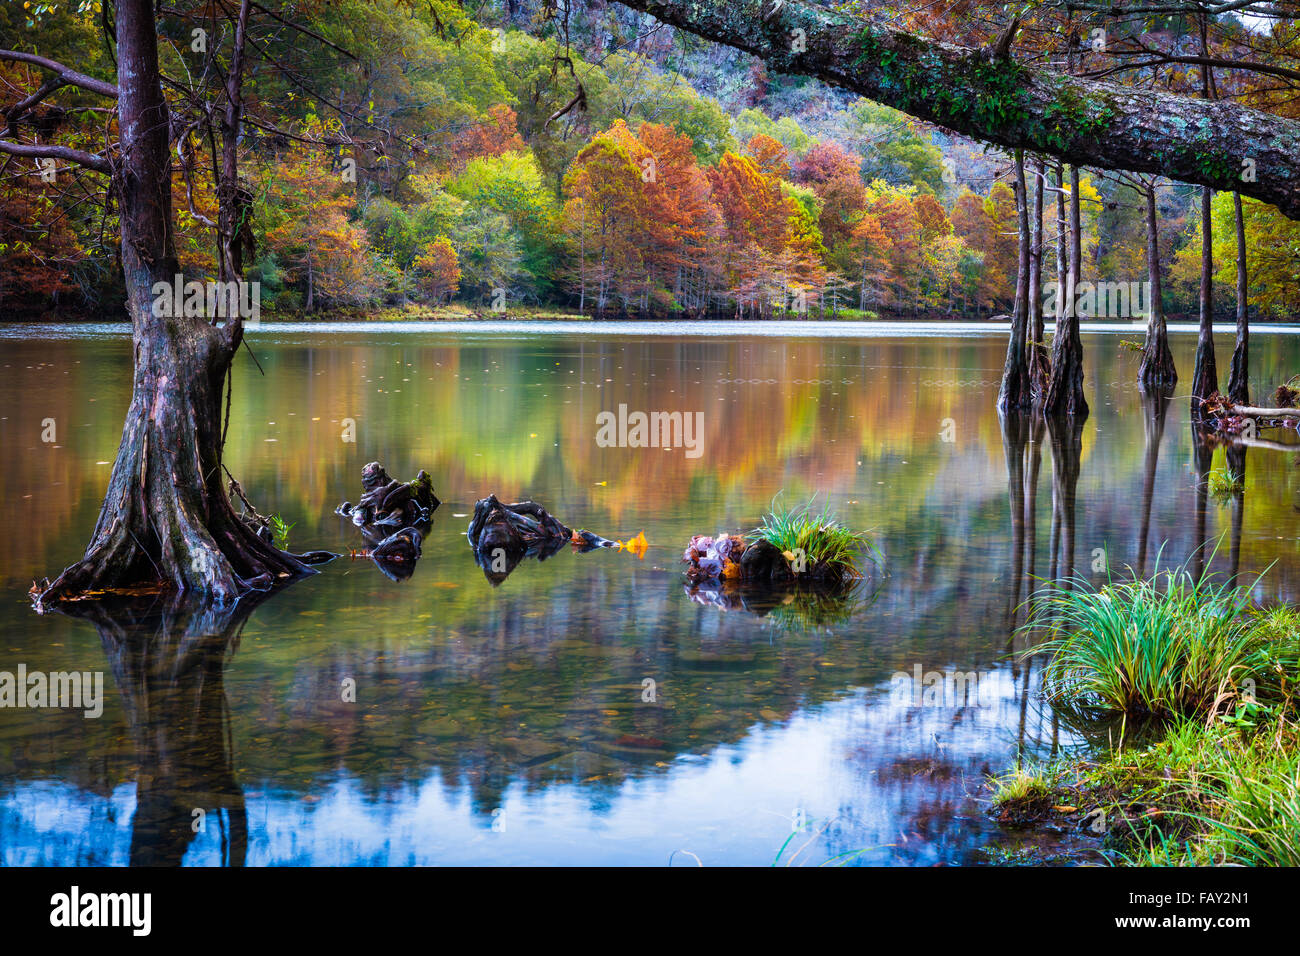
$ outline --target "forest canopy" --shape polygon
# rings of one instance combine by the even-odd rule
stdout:
[[[777,74],[756,57],[696,40],[616,3],[573,4],[558,18],[553,4],[336,0],[256,7],[250,30],[239,182],[248,195],[246,278],[260,283],[263,310],[287,316],[326,310],[429,309],[454,301],[468,311],[556,308],[590,313],[728,315],[1010,312],[1017,269],[1016,206],[1009,155],[816,80]],[[67,164],[5,155],[0,183],[0,308],[11,314],[113,315],[123,300],[114,208],[97,173]],[[1085,170],[1081,178],[1084,282],[1127,283],[1144,278],[1146,227],[1140,193],[1120,175]],[[103,78],[115,75],[113,52],[100,35],[100,3],[10,3],[0,9],[3,42]],[[217,149],[198,126],[179,138],[172,172],[178,253],[187,278],[217,276]],[[1291,315],[1300,307],[1300,225],[1265,203],[1245,199],[1251,308],[1267,318]],[[196,4],[159,16],[160,56],[168,94],[180,98],[221,69],[226,21]],[[1165,312],[1195,310],[1199,278],[1200,190],[1164,180],[1159,191],[1159,240],[1169,270],[1162,292]],[[1113,71],[1134,61],[1117,53],[1163,44],[1178,53],[1188,18],[1155,14],[1129,17],[1107,61],[1081,23],[1078,71]],[[70,87],[31,118],[40,137],[91,151],[102,138],[105,109],[91,94]],[[1261,31],[1225,13],[1212,21],[1211,42],[1294,68],[1295,23],[1284,19]],[[1231,308],[1232,196],[1218,193],[1214,206],[1219,306]],[[960,33],[917,11],[903,18],[951,40],[991,43],[996,16],[973,5]],[[1125,82],[1196,86],[1198,65],[1166,61],[1127,71]],[[0,81],[7,103],[43,83],[39,65],[3,60]],[[1263,80],[1232,92],[1254,105],[1291,116],[1295,106]],[[1048,28],[1059,11],[1033,13],[1018,42],[1060,55]],[[1048,237],[1060,232],[1055,205],[1048,203],[1041,226]]]

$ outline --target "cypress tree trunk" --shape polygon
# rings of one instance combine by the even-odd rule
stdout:
[[[1211,189],[1203,187],[1201,193],[1202,227],[1202,254],[1199,299],[1199,330],[1192,390],[1192,404],[1194,414],[1198,414],[1201,401],[1208,397],[1218,389],[1217,370],[1213,337],[1213,274]]]
[[[116,20],[121,150],[113,181],[120,209],[121,257],[132,329],[134,365],[133,393],[101,512],[83,560],[67,568],[37,598],[38,611],[85,592],[144,586],[173,589],[221,603],[233,601],[250,588],[264,589],[310,569],[296,558],[265,543],[235,514],[222,484],[220,413],[223,379],[242,337],[242,320],[231,316],[221,328],[200,317],[155,316],[153,286],[160,281],[170,286],[179,270],[174,248],[168,108],[161,90],[153,0],[118,0]]]
[[[1199,299],[1199,330],[1192,390],[1192,414],[1199,417],[1201,402],[1218,390],[1217,368],[1213,338],[1213,259],[1212,236],[1212,191],[1209,186],[1202,186],[1201,195],[1202,229],[1202,248]],[[1204,65],[1201,69],[1202,95],[1207,100],[1218,99],[1212,68]],[[1197,17],[1201,55],[1209,58],[1207,16],[1202,12]]]
[[[1078,167],[1071,167],[1071,191],[1069,209],[1069,257],[1064,310],[1058,317],[1053,345],[1049,383],[1043,406],[1043,413],[1049,417],[1066,416],[1084,418],[1090,413],[1083,389],[1082,349],[1076,303],[1076,290],[1081,270],[1081,238]]]
[[[1057,210],[1056,273],[1058,310],[1054,318],[1059,323],[1064,313],[1059,304],[1068,289],[1068,224],[1065,191],[1064,164],[1057,160],[1054,166]]]
[[[221,165],[217,186],[218,200],[218,230],[219,274],[222,281],[243,280],[243,249],[246,237],[252,235],[248,222],[251,215],[252,196],[239,184],[238,165],[238,149],[243,113],[242,86],[246,42],[251,0],[241,0],[235,26],[234,45],[229,73],[224,83],[225,104],[220,113],[220,126],[222,142]]]
[[[1030,242],[1023,151],[1015,150],[1015,193],[1018,218],[1018,269],[1013,317],[998,402],[998,410],[1004,413],[1012,409],[1028,408],[1032,406],[1032,398],[1027,351],[1027,334],[1029,319],[1028,285],[1029,281],[1029,254]]]
[[[1147,253],[1150,293],[1148,307],[1148,320],[1142,360],[1137,379],[1142,390],[1151,394],[1166,394],[1173,389],[1178,377],[1168,343],[1167,324],[1163,313],[1161,273],[1156,198],[1156,182],[1153,178],[1145,193],[1147,240]]]
[[[1236,338],[1231,363],[1228,391],[1230,400],[1238,404],[1249,404],[1248,367],[1249,322],[1248,307],[1248,282],[1246,252],[1246,242],[1241,194],[1234,192],[1234,205],[1236,240]]]
[[[1034,195],[1030,226],[1030,261],[1028,295],[1030,314],[1029,336],[1031,341],[1029,355],[1031,389],[1034,406],[1041,406],[1048,386],[1050,371],[1050,357],[1045,342],[1045,324],[1042,297],[1042,282],[1044,245],[1043,226],[1045,171],[1040,158],[1033,165]]]

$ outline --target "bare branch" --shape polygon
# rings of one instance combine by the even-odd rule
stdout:
[[[114,84],[103,81],[71,69],[58,62],[39,55],[4,49],[0,49],[0,60],[28,63],[55,73],[60,86],[74,86],[98,94],[116,99],[118,95],[118,87]]]
[[[34,145],[19,144],[0,140],[0,153],[29,158],[53,158],[75,163],[88,169],[107,174],[112,174],[112,165],[106,157],[63,146],[42,144]]]

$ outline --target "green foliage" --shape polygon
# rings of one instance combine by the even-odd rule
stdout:
[[[936,114],[939,121],[957,128],[973,125],[988,131],[1015,125],[1028,119],[1023,82],[1024,67],[1011,59],[994,61],[971,55],[965,65],[965,84],[959,86],[945,81],[946,72],[937,51],[920,48],[900,56],[901,48],[915,42],[905,34],[896,35],[888,44],[868,26],[855,37],[859,53],[857,63],[863,68],[875,70],[881,74],[880,85],[892,93],[900,108],[906,111],[924,104]]]
[[[1300,662],[1300,643],[1294,633],[1282,641],[1247,611],[1251,587],[1214,583],[1208,576],[1197,579],[1185,568],[1156,573],[1150,580],[1130,579],[1109,582],[1098,591],[1083,577],[1071,582],[1071,587],[1050,587],[1038,592],[1031,627],[1049,626],[1053,637],[1032,651],[1052,655],[1043,679],[1046,692],[1058,710],[1085,721],[1116,715],[1134,718],[1187,717],[1219,712],[1231,702],[1245,699],[1272,700],[1285,694]]]
[[[296,523],[286,523],[279,514],[271,514],[267,520],[273,536],[273,543],[275,547],[283,551],[288,549],[289,537],[289,532]]]
[[[929,135],[920,133],[912,120],[903,113],[865,99],[859,99],[835,117],[845,130],[849,140],[864,156],[862,171],[865,182],[879,178],[893,185],[926,185],[937,194],[945,191],[943,153],[931,141]]]
[[[760,110],[753,108],[748,108],[739,112],[731,122],[731,128],[735,141],[742,144],[747,143],[755,135],[762,134],[770,137],[781,143],[793,157],[802,156],[814,143],[813,138],[806,133],[792,117],[784,116],[775,120]]]
[[[805,556],[808,573],[845,579],[862,577],[859,560],[864,555],[873,563],[880,565],[882,557],[865,533],[852,531],[841,524],[827,505],[819,512],[813,512],[813,500],[801,506],[786,506],[774,501],[771,512],[763,517],[758,527],[747,535],[750,541],[766,541],[784,553]]]
[[[1113,124],[1116,114],[1114,107],[1101,95],[1091,98],[1086,97],[1068,78],[1059,77],[1054,79],[1057,85],[1057,95],[1045,108],[1040,119],[1044,142],[1051,148],[1064,149],[1073,141],[1092,137]]]
[[[1244,484],[1241,476],[1227,467],[1211,471],[1206,479],[1208,492],[1216,501],[1223,503],[1244,490]]]
[[[517,245],[509,245],[511,259],[518,252],[518,268],[497,269],[507,287],[523,282],[527,296],[538,297],[549,291],[552,274],[560,254],[557,225],[558,207],[554,194],[544,185],[542,172],[531,151],[507,153],[494,157],[481,157],[471,160],[463,172],[447,182],[447,193],[463,201],[476,217],[491,217],[494,223],[505,223],[504,229],[518,239]],[[469,257],[493,255],[485,248],[489,239],[471,224],[462,224],[459,233],[471,247],[468,252]],[[491,268],[483,264],[475,281],[486,281]]]

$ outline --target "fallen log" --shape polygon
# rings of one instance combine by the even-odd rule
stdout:
[[[1270,408],[1242,405],[1230,405],[1226,406],[1232,414],[1261,418],[1293,418],[1300,419],[1300,408]]]

